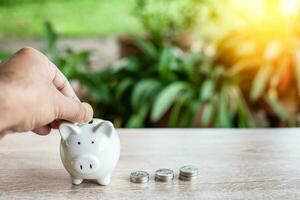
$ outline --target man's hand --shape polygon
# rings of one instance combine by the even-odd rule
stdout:
[[[81,103],[66,78],[52,62],[44,55],[38,51],[32,48],[23,48],[15,54],[7,61],[0,65],[0,133],[7,131],[21,132],[28,131],[33,131],[41,135],[45,135],[49,133],[52,128],[57,128],[59,124],[59,120],[65,120],[73,122],[85,123],[91,120],[93,116],[93,111],[90,105],[85,103]]]

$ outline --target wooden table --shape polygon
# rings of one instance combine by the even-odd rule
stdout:
[[[250,129],[246,130],[228,129],[120,129],[120,133],[122,149],[119,163],[109,186],[99,186],[90,182],[85,182],[79,186],[73,186],[70,182],[69,176],[63,167],[60,159],[58,150],[60,137],[56,131],[46,137],[39,136],[29,133],[8,135],[0,141],[0,199],[111,199],[228,199],[300,199],[300,129],[262,129],[256,130]],[[153,181],[153,174],[156,169],[164,167],[174,169],[177,175],[179,167],[188,164],[193,164],[199,167],[199,175],[197,180],[193,182],[184,182],[177,179],[172,183],[161,183]],[[152,174],[150,182],[145,185],[129,183],[129,173],[136,170],[146,170]]]

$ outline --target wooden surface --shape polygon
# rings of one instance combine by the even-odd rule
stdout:
[[[128,129],[126,130],[119,130],[122,148],[120,161],[109,186],[99,186],[90,182],[85,182],[79,186],[73,186],[70,182],[69,176],[61,164],[58,148],[60,138],[57,132],[53,132],[50,136],[43,137],[28,133],[8,135],[0,141],[0,199],[118,199],[248,199],[300,199],[300,129],[239,130],[225,129],[144,129],[136,130]],[[145,170],[153,174],[156,169],[165,167],[173,169],[178,174],[179,167],[188,164],[193,164],[199,166],[199,175],[197,180],[193,182],[185,182],[176,180],[172,183],[159,183],[154,181],[152,176],[149,183],[143,185],[130,183],[128,178],[130,173],[135,170]]]

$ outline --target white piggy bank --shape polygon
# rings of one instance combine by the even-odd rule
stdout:
[[[119,138],[112,123],[111,122],[98,119],[94,119],[91,123],[82,125],[70,123],[62,123],[59,128],[61,136],[60,153],[62,162],[65,168],[70,174],[72,179],[72,183],[76,185],[80,184],[85,179],[94,179],[101,185],[108,185],[110,182],[111,175],[119,159],[120,151],[120,143]]]

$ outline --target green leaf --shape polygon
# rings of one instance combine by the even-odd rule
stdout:
[[[160,56],[158,66],[158,71],[161,76],[165,78],[168,78],[168,75],[170,71],[169,67],[170,67],[171,53],[170,48],[168,46],[164,46],[164,47]]]
[[[182,109],[184,105],[185,104],[193,97],[193,93],[191,92],[187,92],[183,94],[178,98],[178,99],[171,111],[169,120],[168,125],[170,127],[177,127],[179,124],[178,120],[181,114]]]
[[[125,126],[127,128],[139,128],[143,127],[144,121],[143,123],[143,119],[142,119],[137,115],[134,115],[130,116],[128,121]]]
[[[262,66],[259,71],[255,78],[251,88],[251,92],[250,95],[251,99],[255,101],[256,100],[260,98],[264,92],[266,88],[267,84],[268,81],[271,75],[272,71],[272,66],[271,64],[267,64],[267,65]]]
[[[255,121],[247,104],[243,96],[238,87],[234,87],[231,91],[231,97],[233,97],[233,103],[237,105],[237,111],[238,123],[238,127],[243,128],[255,127]]]
[[[69,77],[68,78],[72,80],[76,80],[79,81],[82,86],[86,86],[88,88],[95,87],[96,85],[96,84],[93,79],[90,75],[91,74],[89,74],[82,72],[75,71],[71,74],[73,75]]]
[[[282,74],[286,68],[289,64],[290,62],[290,58],[286,56],[284,56],[279,59],[277,64],[276,65],[276,69],[275,67],[274,72],[270,78],[269,85],[269,90],[276,90],[280,82],[280,81]]]
[[[111,92],[108,85],[103,84],[101,85],[100,85],[96,87],[90,88],[90,90],[94,96],[99,102],[107,104],[108,103],[111,101],[111,95],[110,91]]]
[[[268,94],[265,98],[265,99],[272,109],[281,120],[286,121],[289,119],[289,114],[285,109],[283,106],[277,99],[274,95]]]
[[[158,80],[152,79],[144,79],[137,83],[134,88],[131,97],[131,104],[134,109],[136,109],[146,102],[151,102],[155,96],[155,92],[156,94],[159,90],[161,86],[161,84]]]
[[[144,122],[147,116],[148,110],[149,112],[149,108],[148,104],[144,104],[138,111],[138,112],[133,114],[129,119],[126,124],[126,127],[129,128],[140,128],[144,127]]]
[[[201,117],[201,125],[206,126],[208,126],[210,124],[213,114],[213,107],[212,103],[208,103],[203,105],[203,109]]]
[[[193,100],[195,101],[191,101],[187,106],[187,108],[184,112],[184,116],[183,114],[181,125],[183,125],[181,126],[187,128],[192,126],[193,122],[195,121],[195,117],[200,108],[200,102],[199,104],[198,100]]]
[[[126,90],[134,84],[134,80],[130,78],[127,78],[123,80],[116,86],[116,98],[120,100]]]
[[[214,88],[215,86],[213,80],[209,79],[207,80],[205,80],[200,89],[200,101],[206,101],[212,98],[214,92]]]
[[[151,58],[154,59],[156,58],[158,53],[156,48],[155,47],[152,43],[147,41],[143,39],[137,39],[136,41],[136,45],[140,48],[141,48],[142,51]]]
[[[238,116],[237,114],[238,120],[238,127],[241,128],[247,128],[252,127],[250,122],[250,119],[247,114],[245,105],[243,103],[242,105],[240,101],[239,102],[239,106],[237,112]]]
[[[223,89],[222,90],[219,96],[218,101],[218,109],[216,122],[216,126],[222,128],[227,128],[232,127],[232,123],[231,122],[232,118],[230,114],[230,112],[228,108],[228,99],[226,94],[227,90]]]
[[[192,82],[198,83],[199,77],[199,72],[205,68],[207,67],[201,64],[203,64],[204,63],[208,65],[209,65],[209,62],[205,61],[204,62],[203,55],[198,52],[199,53],[192,53],[182,56],[179,57],[181,62],[183,63],[179,63],[180,67],[178,68],[180,69],[179,73],[181,74],[185,74],[188,78],[189,81]],[[200,68],[201,70],[198,69]]]
[[[47,42],[47,50],[49,51],[54,50],[52,49],[56,47],[57,39],[58,36],[54,30],[54,29],[52,25],[49,21],[46,21],[44,24],[46,36]]]
[[[183,105],[183,101],[177,101],[174,106],[170,114],[170,116],[168,124],[169,127],[176,127],[178,126],[177,121],[178,123],[178,119],[181,113],[180,114],[181,110],[181,109]]]
[[[151,120],[155,122],[159,120],[170,108],[176,100],[179,95],[184,91],[187,91],[189,88],[187,83],[183,82],[176,82],[169,85],[161,91],[155,100],[152,110],[151,115]]]
[[[174,72],[182,67],[181,64],[178,63],[178,60],[176,60],[175,56],[172,52],[170,46],[164,44],[163,49],[159,58],[158,68],[158,72],[159,74],[162,78],[163,79],[168,81],[173,80],[177,77],[176,76]]]

